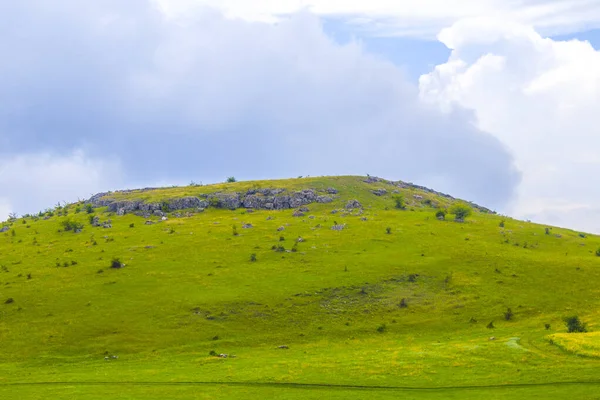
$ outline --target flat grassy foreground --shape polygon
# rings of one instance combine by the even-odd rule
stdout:
[[[212,208],[147,219],[129,214],[118,216],[99,208],[88,214],[83,203],[59,208],[49,217],[16,219],[0,237],[0,399],[27,399],[332,398],[402,398],[413,399],[490,398],[600,398],[600,337],[597,333],[600,298],[600,257],[596,257],[600,237],[539,225],[476,211],[462,223],[435,218],[436,210],[452,205],[454,200],[411,188],[398,188],[384,182],[366,183],[362,177],[331,177],[238,183],[111,194],[114,198],[159,201],[184,196],[272,187],[290,190],[335,188],[339,191],[332,203],[308,205],[304,216],[293,217],[294,210],[228,210]],[[589,333],[567,333],[563,318],[575,315],[588,324]],[[94,227],[88,221],[93,214],[111,222],[112,228]],[[83,224],[82,232],[63,231],[66,219]],[[407,209],[396,209],[393,190],[400,190]],[[364,207],[347,213],[344,209],[348,200],[357,199]],[[110,268],[114,257],[125,265],[121,269]],[[387,193],[377,197],[372,190],[387,189]],[[331,226],[344,224],[344,230],[332,230]]]

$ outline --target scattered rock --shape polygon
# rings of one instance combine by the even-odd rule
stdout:
[[[310,215],[309,218],[310,219],[315,219],[315,216],[314,215]]]
[[[269,216],[265,219],[268,221],[268,220],[272,220],[275,218],[273,216]]]
[[[378,196],[382,196],[387,194],[387,190],[385,189],[376,189],[371,191],[374,195]]]
[[[355,200],[349,200],[346,205],[345,208],[348,209],[362,208],[362,207],[361,203],[357,200],[353,199]]]
[[[295,210],[297,211],[294,211],[293,216],[296,217],[301,217],[305,216],[305,214],[299,210]]]
[[[309,208],[305,206],[301,206],[303,207],[299,207],[298,210],[302,212],[308,212],[309,210]]]
[[[99,216],[94,216],[92,219],[92,226],[97,227],[101,226],[100,225],[100,221]]]
[[[285,345],[282,345],[278,346],[278,349],[289,349],[289,346]]]
[[[277,231],[281,231],[285,230],[285,227],[283,226],[279,226],[281,227],[277,228]]]
[[[414,198],[419,200],[423,199],[423,196],[415,194],[413,196]]]
[[[381,181],[381,179],[376,177],[368,176],[366,180],[363,181],[363,182],[371,184],[372,183],[376,183]]]
[[[10,229],[9,226],[2,226],[4,227],[0,228],[0,233],[2,233],[6,232]]]
[[[337,194],[338,192],[338,190],[332,187],[330,187],[326,189],[326,192],[330,194]]]
[[[334,225],[330,228],[333,230],[335,230],[340,231],[344,229],[346,225],[344,224],[340,225]]]
[[[161,221],[166,221],[169,219],[165,216],[162,216],[161,219]]]
[[[331,211],[331,214],[335,214],[339,212],[337,211],[339,210],[335,209]]]
[[[244,224],[243,223],[242,228],[246,229],[253,228],[253,225],[249,223],[248,224]]]
[[[145,223],[145,225],[150,225],[154,224],[154,222],[150,220],[146,220]]]
[[[316,201],[319,203],[329,203],[333,201],[333,200],[334,199],[329,196],[323,195],[316,197]]]

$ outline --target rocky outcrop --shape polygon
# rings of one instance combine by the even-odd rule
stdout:
[[[0,233],[2,233],[6,232],[10,229],[9,226],[4,226],[0,228]]]
[[[357,200],[349,200],[346,205],[345,208],[348,209],[362,208],[362,207],[361,203]]]
[[[371,191],[374,195],[378,196],[382,196],[387,194],[387,190],[385,189],[380,188],[380,189],[373,190]]]
[[[203,194],[197,197],[191,196],[170,199],[159,203],[147,202],[140,200],[134,200],[118,201],[110,198],[111,193],[100,193],[91,197],[87,202],[96,207],[102,207],[107,206],[109,212],[114,212],[118,215],[133,213],[140,216],[148,217],[152,215],[162,216],[166,212],[188,209],[194,209],[201,211],[209,207],[228,209],[234,210],[241,207],[245,208],[250,212],[255,209],[275,210],[299,208],[312,203],[331,203],[334,199],[332,194],[337,193],[337,189],[329,188],[324,191],[329,194],[319,194],[315,189],[305,189],[289,193],[286,189],[278,188],[265,188],[263,189],[250,189],[244,193],[236,192],[219,192],[208,194]]]

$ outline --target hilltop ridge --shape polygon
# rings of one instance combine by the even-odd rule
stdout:
[[[7,221],[0,236],[0,340],[5,351],[0,353],[0,395],[15,396],[8,385],[60,381],[65,394],[82,382],[155,382],[164,399],[173,395],[160,382],[209,382],[263,385],[277,395],[288,389],[270,388],[270,384],[292,384],[430,388],[540,383],[537,390],[557,382],[595,381],[600,363],[599,320],[600,240],[598,236],[516,220],[421,186],[371,177],[343,176],[229,183],[100,193],[90,199]],[[568,334],[563,318],[577,315],[589,333]],[[459,218],[455,205],[471,204],[473,213]],[[244,386],[231,386],[232,398],[245,397]]]

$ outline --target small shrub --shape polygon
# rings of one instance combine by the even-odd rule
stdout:
[[[514,314],[511,309],[512,308],[507,308],[507,310],[504,314],[504,317],[506,321],[508,321],[512,319],[514,315]]]
[[[129,227],[132,228],[134,228],[135,224],[134,226],[134,223],[130,223]]]
[[[450,214],[453,214],[455,217],[455,221],[464,221],[467,217],[471,215],[472,211],[471,207],[464,203],[457,203],[452,206],[449,210]]]
[[[64,231],[71,231],[76,232],[83,229],[83,224],[68,219],[66,220],[61,221],[61,225]]]
[[[216,356],[219,355],[215,352],[217,351],[211,350],[209,353],[210,356]]]
[[[446,215],[446,212],[443,210],[438,210],[435,215],[438,220],[444,220]]]
[[[88,214],[92,214],[94,210],[92,205],[91,204],[87,204],[85,205],[86,213]]]
[[[499,227],[504,228],[505,226],[505,221],[503,220],[499,223]]]
[[[600,258],[600,248],[598,248],[595,253],[597,257],[598,255]]]
[[[237,230],[237,226],[235,225],[233,225],[232,228],[232,232],[233,236],[238,236],[239,234]]]
[[[226,183],[232,183],[237,182],[236,178],[232,176],[231,176],[229,177],[228,177],[226,181],[228,182]]]
[[[8,298],[5,302],[5,304],[10,304],[14,303],[14,299],[12,298]]]
[[[579,318],[578,316],[572,316],[564,319],[564,321],[567,327],[569,333],[583,332],[587,332],[587,324],[582,322]]]
[[[11,236],[15,237],[16,236],[16,232],[13,228],[11,231]]]
[[[545,230],[545,234],[548,235],[550,234],[550,228],[546,227]]]
[[[488,329],[494,329],[495,327],[493,323],[493,321],[492,321],[485,327]]]
[[[386,234],[391,234],[392,229],[390,228],[392,227],[387,227],[386,230]]]
[[[395,197],[394,195],[395,208],[403,210],[406,209],[406,205],[404,199],[405,198],[401,195],[396,195]]]
[[[256,262],[257,261],[257,257],[255,253],[252,253],[250,257],[250,261],[252,262]]]
[[[382,333],[383,333],[387,330],[387,326],[384,324],[382,324],[377,327],[377,332]]]
[[[399,306],[401,308],[407,308],[408,306],[406,299],[407,298],[402,298],[400,303]]]
[[[110,266],[110,268],[117,269],[119,269],[123,267],[124,266],[120,259],[115,257],[115,258],[112,259]]]
[[[551,327],[552,326],[548,323],[546,323],[545,325],[544,323],[545,330],[549,330]]]
[[[279,239],[280,243],[282,241],[285,241],[285,237],[284,236],[280,236]]]

